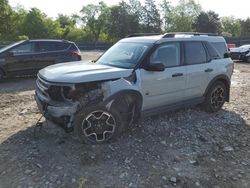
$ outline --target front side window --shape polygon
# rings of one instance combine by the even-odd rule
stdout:
[[[180,65],[180,43],[167,43],[159,46],[151,56],[150,58],[150,62],[151,64],[156,63],[160,63],[164,64],[165,67],[172,67]]]
[[[134,68],[148,49],[149,49],[150,44],[142,43],[121,42],[120,42],[118,43],[117,43],[108,50],[96,63],[101,64],[124,68]]]
[[[207,61],[207,55],[203,45],[201,42],[186,42],[184,46],[185,50],[185,63],[189,65],[193,64],[197,64],[206,63]]]
[[[24,43],[26,44],[22,44],[16,47],[15,47],[9,51],[11,52],[15,55],[19,55],[33,53],[34,51],[34,44],[32,43]]]

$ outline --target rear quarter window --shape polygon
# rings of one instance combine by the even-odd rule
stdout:
[[[71,50],[76,51],[80,50],[76,47],[76,45],[72,43],[70,49]]]
[[[211,59],[221,59],[221,58],[218,52],[215,48],[216,47],[213,47],[210,43],[206,42],[205,44]]]
[[[70,43],[58,42],[56,45],[56,49],[59,51],[65,50],[69,48],[71,44]]]
[[[226,43],[222,42],[215,42],[211,43],[217,51],[218,52],[220,57],[223,58],[225,53],[229,53],[228,52],[227,48]]]

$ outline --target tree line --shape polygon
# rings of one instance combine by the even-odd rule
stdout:
[[[114,42],[132,33],[154,33],[177,32],[203,32],[221,34],[230,37],[250,36],[250,18],[244,19],[237,19],[231,16],[225,17],[221,17],[215,12],[211,10],[206,12],[202,9],[201,5],[192,0],[179,0],[178,4],[174,6],[167,0],[163,0],[157,5],[155,0],[145,0],[142,4],[140,0],[122,0],[116,5],[109,6],[102,1],[97,4],[90,4],[83,6],[79,13],[69,16],[60,13],[56,18],[51,18],[37,8],[31,8],[29,11],[19,6],[15,8],[10,6],[8,0],[0,0],[0,40],[6,40],[10,41],[27,39],[46,38],[66,39],[78,42],[95,42],[99,41],[106,42]]]

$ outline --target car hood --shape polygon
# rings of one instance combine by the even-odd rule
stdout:
[[[241,53],[246,52],[250,49],[243,47],[240,47],[236,48],[230,48],[230,52],[238,52]]]
[[[74,62],[62,63],[49,66],[39,71],[39,76],[46,80],[51,82],[62,83],[79,83],[97,81],[102,80],[117,79],[115,78],[127,77],[132,73],[133,69],[124,69],[110,66],[93,63],[92,62],[76,61],[78,62]]]

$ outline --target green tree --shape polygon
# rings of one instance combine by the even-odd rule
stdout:
[[[39,38],[47,38],[48,36],[48,32],[46,23],[47,19],[46,15],[36,8],[32,8],[27,14],[25,18],[24,19],[22,26],[22,33],[32,39]]]
[[[241,20],[240,24],[241,22],[241,36],[246,37],[246,36],[250,36],[250,18],[245,19],[247,20]]]
[[[68,35],[69,35],[73,34],[69,32],[76,31],[78,32],[76,26],[77,19],[79,19],[79,17],[75,15],[71,16],[63,15],[64,14],[59,14],[56,20],[60,25],[60,26],[62,29],[62,38],[67,39],[68,39]]]
[[[9,39],[12,34],[13,30],[12,23],[13,23],[12,21],[13,15],[13,11],[10,6],[8,0],[0,0],[0,39]]]
[[[59,21],[60,26],[63,28],[65,28],[69,26],[72,27],[74,27],[76,23],[76,20],[73,18],[69,16],[61,14],[59,14],[56,20],[58,23]]]
[[[159,11],[158,10],[155,3],[155,0],[145,0],[145,5],[143,7],[143,11],[142,24],[143,32],[150,33],[160,33],[161,31],[161,24],[162,24]]]
[[[196,17],[198,16],[202,9],[200,5],[200,4],[195,3],[195,1],[193,0],[180,0],[178,4],[174,7],[169,16],[169,30],[175,32],[173,31],[180,32],[188,32],[193,31],[192,24]]]
[[[60,23],[57,21],[55,21],[49,18],[48,17],[45,21],[46,26],[47,38],[51,38],[58,39],[62,38],[64,33],[64,29],[62,28],[61,27]]]
[[[99,4],[98,5],[90,4],[87,5],[82,8],[81,13],[81,18],[85,27],[86,32],[89,32],[92,36],[94,42],[97,42],[99,38],[102,31],[105,30],[107,19],[109,12],[109,10],[107,6],[104,2],[99,2]]]
[[[123,1],[118,4],[120,5],[113,6],[110,8],[110,12],[106,28],[107,34],[109,35],[109,39],[112,41],[116,41],[130,34],[140,32],[140,25],[139,21],[140,21],[136,11],[132,10],[135,9],[129,4],[128,4],[124,1]]]
[[[27,39],[28,37],[22,33],[22,31],[24,20],[27,14],[27,12],[24,8],[19,6],[20,7],[16,7],[13,14],[12,22],[13,32],[12,36],[12,40],[20,40]]]
[[[133,32],[136,33],[137,33],[141,32],[142,28],[141,26],[142,24],[143,12],[143,7],[140,1],[138,0],[129,0],[128,6],[126,7],[127,9],[127,11],[132,18],[133,16],[132,20],[133,18],[133,23],[131,24],[131,28],[133,28]]]
[[[235,17],[229,16],[231,17],[222,17],[221,19],[222,27],[222,31],[228,33],[229,33],[234,37],[239,37],[241,33],[241,27],[240,20],[233,18]]]
[[[162,4],[161,5],[161,11],[163,19],[163,29],[164,31],[168,31],[169,29],[169,24],[171,20],[171,16],[170,18],[172,7],[169,1],[167,0],[163,0]]]
[[[219,15],[212,11],[207,11],[209,12],[201,12],[195,20],[194,19],[193,26],[194,30],[198,32],[213,33],[220,33],[221,25],[219,17]]]

